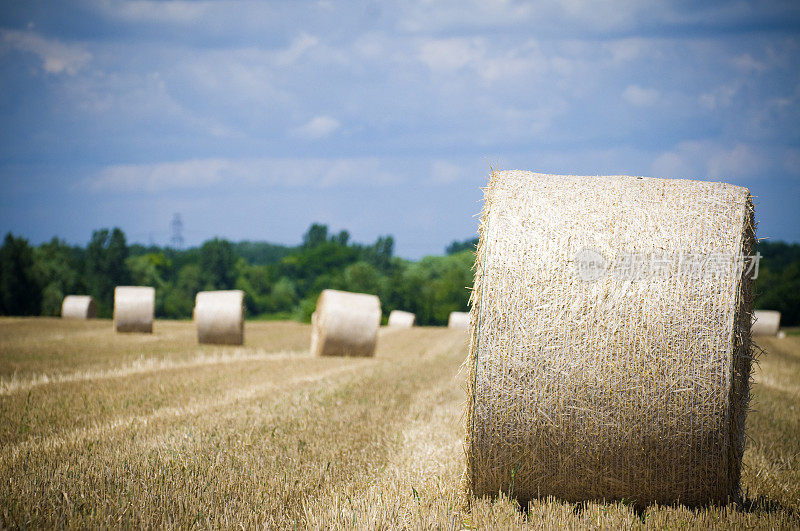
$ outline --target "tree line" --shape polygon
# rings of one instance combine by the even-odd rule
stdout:
[[[96,230],[85,247],[70,245],[56,238],[39,246],[32,246],[23,238],[7,234],[0,249],[0,314],[59,316],[64,295],[89,294],[95,298],[100,318],[112,315],[114,287],[118,285],[140,285],[156,287],[156,317],[180,319],[191,317],[196,293],[205,290],[240,289],[244,291],[247,314],[252,318],[309,320],[320,292],[327,288],[374,294],[380,296],[384,317],[395,308],[416,313],[418,324],[446,324],[450,311],[466,311],[472,281],[473,245],[442,256],[429,256],[415,262],[394,256],[393,236],[381,236],[371,245],[352,243],[348,231],[330,233],[326,225],[313,223],[297,247],[246,241],[236,243],[217,238],[206,241],[201,246],[184,250],[127,243],[125,235],[119,228]]]
[[[416,313],[418,324],[446,324],[450,311],[466,311],[473,278],[474,251],[477,239],[451,242],[443,256],[427,256],[418,261],[410,261],[394,256],[393,236],[381,236],[371,245],[352,243],[348,231],[330,233],[326,225],[313,223],[297,247],[247,241],[236,243],[216,238],[204,242],[201,246],[184,250],[156,246],[128,245],[123,231],[117,228],[95,230],[86,247],[69,245],[55,238],[38,246],[32,246],[23,238],[7,234],[0,249],[0,315],[60,315],[62,298],[69,294],[91,294],[97,302],[99,317],[110,317],[113,310],[113,292],[116,285],[143,285],[156,287],[156,316],[163,318],[191,318],[196,292],[205,290],[240,289],[244,291],[247,312],[250,318],[310,320],[319,292],[327,288],[374,294],[380,296],[384,317],[394,308]],[[762,256],[756,288],[756,307],[781,311],[783,326],[797,326],[800,322],[800,245],[762,241],[757,246]]]

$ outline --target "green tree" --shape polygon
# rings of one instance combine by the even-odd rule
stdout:
[[[759,265],[758,277],[756,283],[756,292],[755,307],[759,309],[775,310],[781,312],[781,326],[797,326],[800,322],[800,244],[789,244],[782,242],[760,241],[757,247],[758,252],[762,255]]]
[[[344,289],[348,291],[360,293],[378,294],[380,285],[380,273],[374,266],[364,261],[360,261],[350,265],[344,270]]]
[[[111,231],[104,229],[94,231],[86,252],[86,283],[89,293],[95,298],[98,308],[98,315],[102,317],[110,317],[113,306],[113,295],[115,286],[131,284],[131,279],[125,262],[128,257],[128,250],[125,236],[122,230],[116,227]]]
[[[317,246],[327,241],[328,237],[328,229],[327,225],[313,223],[303,237],[303,247],[308,248]]]
[[[342,230],[336,235],[331,237],[331,240],[336,243],[343,246],[347,246],[349,241],[350,235],[347,230]]]
[[[171,262],[163,253],[159,251],[136,256],[129,256],[126,261],[126,265],[129,271],[133,284],[141,286],[151,286],[155,288],[156,297],[155,302],[155,312],[157,316],[164,316],[164,300],[167,284],[166,277],[171,267]]]
[[[41,315],[50,316],[60,316],[61,307],[64,297],[70,294],[78,294],[84,291],[80,250],[71,247],[55,238],[33,250],[34,262],[34,271],[42,290]]]
[[[0,314],[7,315],[39,315],[41,305],[41,289],[37,281],[33,266],[33,252],[27,240],[21,237],[17,238],[8,232],[0,249]]]
[[[233,289],[236,281],[236,273],[235,269],[236,259],[232,243],[224,239],[215,238],[205,242],[200,249],[200,257],[199,264],[203,282],[205,289],[210,290],[226,290]]]
[[[393,254],[394,244],[394,238],[390,235],[379,237],[373,245],[364,249],[364,259],[383,272],[387,271],[390,265]]]
[[[478,245],[479,239],[477,237],[462,241],[453,241],[448,246],[445,251],[447,255],[455,254],[460,252],[466,250],[474,251]]]
[[[201,290],[202,284],[202,275],[198,264],[187,264],[182,267],[178,273],[174,284],[168,286],[165,290],[163,309],[164,316],[170,318],[187,318],[191,317],[197,292]]]
[[[453,255],[445,256],[427,256],[418,262],[410,264],[404,272],[401,284],[396,286],[406,310],[416,313],[419,324],[432,324],[441,325],[446,324],[450,311],[464,311],[468,309],[469,289],[473,282],[472,269],[474,254],[470,251],[462,251]]]
[[[274,285],[271,290],[269,297],[269,311],[276,312],[288,312],[293,310],[298,302],[296,287],[294,282],[290,279],[286,277],[281,277]]]

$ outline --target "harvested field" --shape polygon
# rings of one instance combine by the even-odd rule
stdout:
[[[731,527],[800,527],[800,336],[756,339],[765,350],[754,370],[755,381],[742,480],[746,504],[692,510],[682,507],[649,507],[639,513],[626,503],[570,504],[551,499],[533,501],[525,512],[508,499],[474,501],[471,509],[463,508],[461,494],[464,374],[457,372],[466,355],[466,331],[439,328],[381,329],[375,358],[312,357],[308,352],[310,326],[293,323],[246,322],[246,347],[197,345],[194,325],[189,322],[157,322],[152,335],[117,335],[109,320],[64,322],[60,319],[9,319],[0,319],[0,527],[104,526],[193,527],[254,527],[258,526],[330,528],[375,527],[505,528],[514,526]]]

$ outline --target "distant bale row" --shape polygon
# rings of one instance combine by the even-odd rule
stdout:
[[[91,319],[96,318],[97,314],[96,304],[93,298],[87,295],[69,295],[63,298],[61,313],[62,318],[69,319]]]
[[[197,327],[199,343],[243,345],[244,311],[244,293],[240,290],[198,292],[196,300],[193,316]],[[114,313],[113,318],[115,331],[122,333],[152,333],[155,304],[155,289],[151,287],[133,286],[117,286],[114,293]],[[64,299],[62,305],[62,317],[68,319],[86,319],[96,317],[96,304],[91,296],[68,295]]]
[[[475,496],[509,493],[521,501],[549,495],[568,501],[632,499],[637,505],[726,503],[738,498],[749,390],[752,281],[738,257],[751,254],[755,239],[752,201],[748,189],[720,183],[629,177],[554,176],[513,171],[493,173],[485,193],[472,297],[465,449],[467,456],[466,485]],[[688,269],[685,259],[696,253],[724,259],[713,272]]]

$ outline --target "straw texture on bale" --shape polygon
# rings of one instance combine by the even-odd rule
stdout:
[[[97,313],[95,300],[90,296],[86,295],[67,295],[63,300],[61,314],[62,318],[69,319],[89,319],[96,318]]]
[[[775,336],[779,333],[781,313],[777,311],[765,310],[754,310],[754,320],[752,326],[752,335],[760,335]]]
[[[448,320],[448,328],[459,329],[465,329],[469,327],[470,319],[470,314],[466,312],[450,312]]]
[[[199,292],[196,297],[196,302],[193,314],[197,329],[199,343],[206,344],[242,345],[244,337],[244,292],[240,290],[223,290]]]
[[[548,494],[569,501],[626,499],[642,506],[652,503],[721,504],[738,496],[751,363],[750,324],[752,308],[751,279],[739,256],[750,254],[754,241],[753,205],[748,189],[720,183],[616,176],[608,177],[553,176],[519,171],[494,172],[485,191],[472,299],[465,451],[466,455],[465,488],[474,495],[495,495],[502,490],[523,502]],[[716,257],[715,268],[687,269],[691,256]],[[646,257],[653,270],[631,269],[632,257]]]
[[[152,333],[155,302],[155,291],[154,287],[130,286],[116,286],[114,294],[114,312],[113,316],[115,331],[122,332]]]
[[[398,310],[392,310],[388,318],[388,326],[393,327],[413,327],[415,323],[415,314],[409,312]]]
[[[378,296],[326,289],[321,294],[317,302],[316,311],[312,317],[312,340],[311,351],[314,356],[361,356],[368,357],[374,355],[381,315],[380,302]]]

